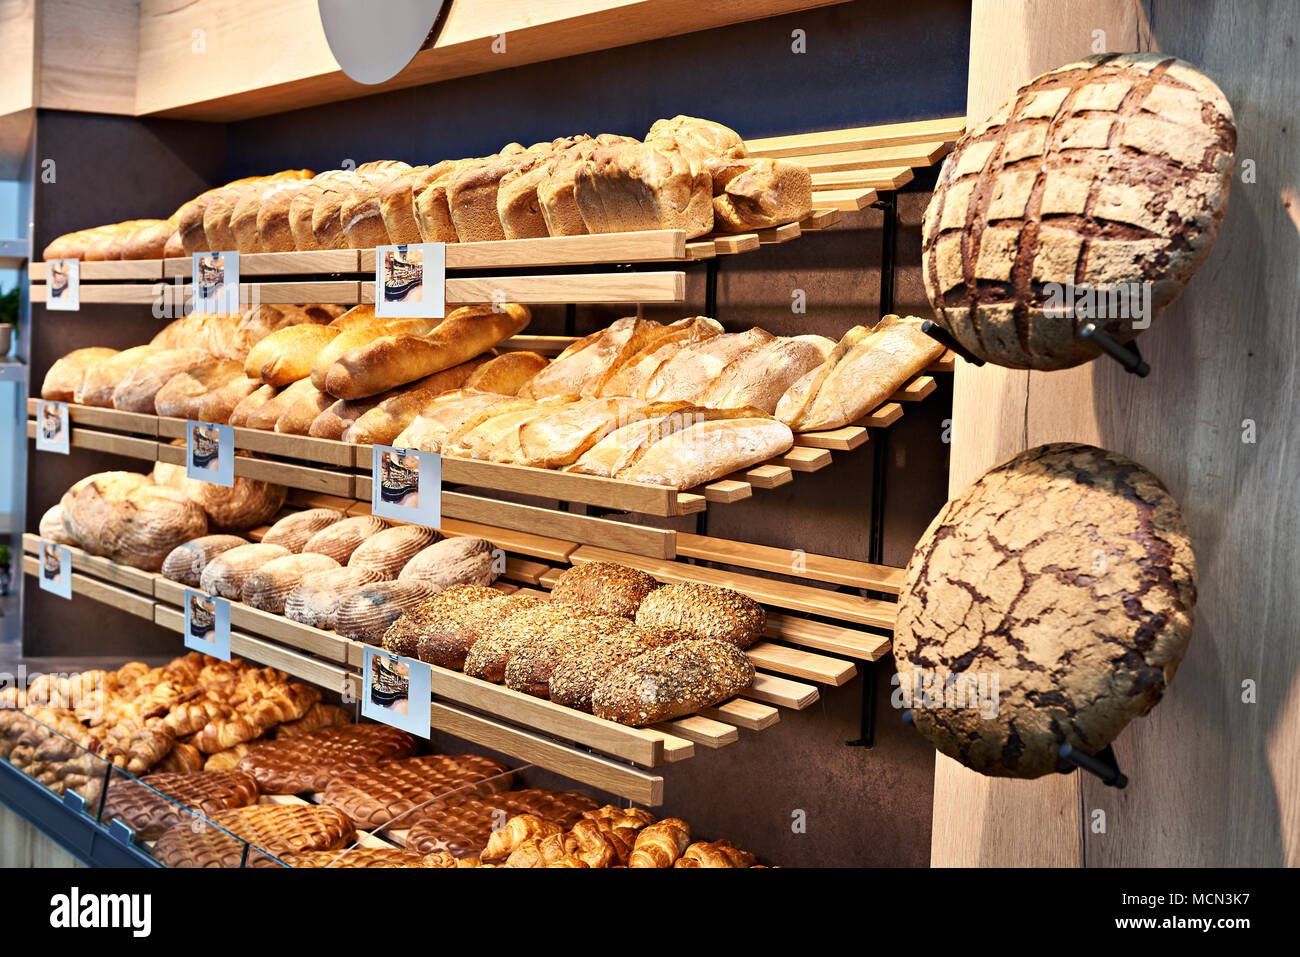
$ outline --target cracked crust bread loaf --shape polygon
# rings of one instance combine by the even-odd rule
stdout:
[[[97,361],[87,367],[74,392],[73,401],[79,404],[108,408],[112,406],[114,392],[120,382],[137,367],[150,358],[160,354],[165,351],[150,344],[127,349]]]
[[[343,520],[345,516],[341,511],[327,508],[312,508],[287,515],[275,522],[262,538],[262,543],[279,545],[294,553],[302,552],[308,541],[317,533]]]
[[[381,644],[385,632],[404,612],[436,594],[433,588],[422,582],[411,580],[385,580],[354,588],[341,596],[335,616],[334,629],[340,636],[376,645]]]
[[[72,402],[88,370],[116,355],[119,350],[103,347],[87,347],[72,351],[55,361],[51,366],[43,380],[40,393],[41,398],[52,401]]]
[[[503,448],[507,441],[515,436],[519,427],[525,422],[566,406],[567,402],[550,399],[535,402],[531,400],[503,397],[498,402],[482,412],[464,419],[453,428],[441,445],[442,454],[507,462],[515,461],[513,454]]]
[[[477,370],[493,361],[489,355],[485,354],[379,395],[359,400],[339,400],[324,412],[313,425],[311,434],[358,444],[391,444],[429,401],[445,393],[462,388]]]
[[[745,160],[729,164],[725,171],[714,176],[715,189],[721,179],[723,183],[721,190],[713,199],[714,225],[717,232],[747,232],[798,222],[810,215],[812,206],[812,179],[808,168],[794,161],[764,158]]]
[[[277,230],[281,227],[281,217],[286,221],[296,249],[300,251],[320,249],[313,228],[313,220],[316,203],[329,191],[346,192],[360,183],[360,175],[357,170],[343,170],[335,169],[318,174],[291,195],[287,210],[277,210],[273,228]]]
[[[644,599],[659,586],[659,582],[646,572],[626,566],[604,562],[584,562],[567,569],[556,581],[551,592],[553,599],[587,607],[598,613],[616,615],[632,619]]]
[[[420,552],[437,541],[440,537],[437,531],[419,525],[400,525],[379,531],[370,536],[351,553],[347,562],[350,567],[370,568],[382,573],[385,579],[397,579],[404,566]]]
[[[489,586],[497,577],[494,545],[483,539],[465,536],[437,541],[418,552],[403,566],[398,576],[398,580],[415,580],[423,582],[441,592],[455,585]]]
[[[509,789],[513,776],[505,765],[485,757],[471,754],[448,755],[430,754],[339,771],[325,789],[321,799],[324,805],[336,807],[364,829],[374,830],[398,821],[398,827],[409,826],[423,814],[422,806],[442,795],[453,793],[471,794],[483,798]]]
[[[456,309],[434,329],[425,335],[400,334],[383,336],[340,357],[329,370],[326,379],[326,389],[338,398],[359,399],[406,384],[460,364],[486,351],[521,331],[529,322],[531,314],[527,307],[508,303],[502,306],[473,306]]]
[[[1129,342],[1143,327],[1135,323],[1137,303],[1074,312],[1075,290],[1141,290],[1149,300],[1148,322],[1176,297],[1210,252],[1225,212],[1235,163],[1236,131],[1231,107],[1213,81],[1187,62],[1159,53],[1123,53],[1089,57],[1049,71],[1022,87],[984,122],[965,132],[944,162],[922,226],[922,274],[937,321],[976,357],[1007,367],[1049,370],[1075,366],[1101,354],[1094,341],[1078,337],[1077,328],[1090,319],[1119,343]]]
[[[163,385],[154,396],[154,406],[157,415],[202,421],[212,421],[200,418],[199,412],[205,398],[235,382],[247,381],[240,363],[234,360],[209,357],[176,374]]]
[[[743,352],[730,362],[705,390],[698,400],[701,405],[716,408],[757,408],[770,415],[774,415],[780,400],[788,388],[808,373],[822,366],[836,346],[835,341],[822,336],[804,335],[792,337],[778,337],[753,349]]]
[[[762,606],[748,597],[730,589],[693,582],[666,585],[649,593],[638,607],[635,620],[639,627],[649,630],[660,630],[679,634],[684,638],[705,638],[725,641],[743,650],[762,638],[766,625],[766,614]]]
[[[339,563],[327,556],[317,553],[288,554],[269,561],[259,567],[245,579],[240,596],[243,603],[258,609],[282,615],[288,595],[310,574],[340,568]]]
[[[188,348],[158,351],[135,365],[119,380],[112,393],[112,406],[120,410],[156,414],[155,398],[157,394],[174,376],[207,362],[210,357],[202,349]]]
[[[608,397],[572,403],[561,403],[555,410],[531,417],[519,423],[498,445],[499,454],[491,455],[493,459],[539,468],[557,468],[571,464],[605,436],[629,423],[646,417],[676,410],[676,404],[668,404],[662,408],[637,399],[621,397]]]
[[[206,593],[235,600],[240,600],[245,580],[259,568],[271,560],[291,554],[282,546],[252,543],[229,549],[210,559],[205,566],[200,576],[200,589]]]
[[[781,397],[776,407],[776,416],[796,431],[836,429],[860,419],[881,405],[902,385],[943,354],[944,347],[921,330],[922,320],[888,315],[872,331],[858,325],[848,331],[822,364],[800,377]]]
[[[186,467],[159,462],[155,466],[152,474],[154,481],[177,489],[201,507],[206,514],[210,527],[229,531],[242,531],[265,524],[283,507],[287,492],[287,487],[236,475],[232,486],[226,487],[186,477]]]
[[[638,142],[632,138],[614,134],[600,134],[594,139],[581,141],[553,157],[546,176],[540,178],[536,186],[537,200],[549,236],[586,235],[588,231],[575,197],[575,179],[579,167],[596,149]]]
[[[206,515],[199,506],[178,490],[156,484],[149,476],[130,472],[105,472],[88,476],[73,485],[60,501],[66,532],[88,553],[106,557],[116,562],[151,571],[159,571],[165,558],[177,545],[206,534],[208,527]]]
[[[303,545],[302,551],[326,554],[343,564],[347,563],[355,550],[368,539],[391,526],[386,520],[370,515],[359,515],[349,517],[332,524],[316,533]]]
[[[954,675],[966,707],[911,707],[915,728],[941,751],[982,774],[1030,779],[1072,767],[1057,755],[1063,743],[1092,755],[1108,746],[1133,718],[1150,712],[1172,680],[1190,639],[1196,595],[1196,565],[1185,522],[1175,500],[1153,474],[1124,456],[1083,444],[1055,443],[1025,451],[990,470],[947,503],[923,535],[909,563],[899,605],[893,656],[914,700],[928,691],[912,687],[916,673],[941,681],[938,694]]]
[[[369,569],[343,567],[309,574],[285,597],[284,614],[288,619],[328,631],[334,629],[339,605],[343,598],[355,588],[381,580],[379,572]]]
[[[665,229],[683,229],[688,239],[708,234],[713,229],[712,183],[710,174],[677,149],[657,147],[646,142],[598,148],[577,167],[574,179],[574,196],[587,231],[593,234]]]
[[[679,489],[687,489],[766,461],[790,450],[795,437],[787,425],[775,419],[763,416],[754,409],[751,416],[713,418],[686,426],[650,444],[633,462],[614,474],[618,479]]]
[[[195,588],[199,587],[203,571],[211,561],[224,552],[239,546],[251,544],[248,540],[239,536],[227,534],[212,534],[202,536],[176,546],[164,559],[160,570],[163,577]]]
[[[381,762],[408,758],[416,751],[416,740],[412,735],[385,725],[363,723],[323,729],[306,735],[254,744],[238,766],[254,775],[263,794],[294,794],[324,791],[337,772],[348,768],[369,767]]]
[[[409,609],[390,626],[383,637],[382,646],[388,651],[407,657],[418,657],[429,662],[458,670],[462,667],[465,652],[478,636],[478,625],[507,599],[503,593],[482,585],[456,584]],[[472,638],[461,641],[462,627],[476,631]],[[419,646],[427,640],[429,657],[423,657]]]
[[[539,183],[548,178],[571,149],[581,143],[591,142],[591,138],[584,134],[574,137],[564,137],[547,144],[540,144],[530,148],[524,158],[500,179],[496,198],[498,216],[506,239],[542,238],[550,235],[537,193]]]
[[[733,697],[753,683],[755,672],[749,658],[733,643],[710,638],[695,638],[655,648],[618,665],[601,678],[592,693],[592,713],[599,717],[634,726],[646,726],[696,711]]]

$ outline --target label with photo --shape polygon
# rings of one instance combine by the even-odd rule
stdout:
[[[217,252],[197,252],[192,254],[193,295],[192,312],[240,313],[240,294],[239,252],[233,251]]]
[[[79,311],[79,259],[59,259],[46,261],[47,281],[45,307],[50,310]]]
[[[70,430],[68,406],[66,402],[38,400],[36,423],[36,450],[69,455]]]
[[[373,646],[364,648],[362,702],[361,712],[363,716],[425,738],[430,738],[431,698],[431,667],[428,663],[395,655]]]
[[[374,445],[373,449],[371,506],[373,514],[378,517],[435,528],[439,527],[441,516],[441,457],[438,453],[398,449],[388,446]]]
[[[186,427],[186,474],[188,478],[232,488],[234,482],[234,460],[235,456],[233,426],[199,422],[188,419]]]
[[[226,661],[230,661],[230,627],[231,609],[229,600],[220,597],[207,595],[199,591],[185,589],[184,647]]]
[[[39,541],[39,556],[40,566],[39,585],[42,590],[55,594],[65,599],[71,599],[71,552],[68,547],[44,540]]]
[[[444,243],[424,243],[376,247],[375,304],[375,315],[379,317],[420,318],[439,318],[445,315],[445,294],[446,248]]]

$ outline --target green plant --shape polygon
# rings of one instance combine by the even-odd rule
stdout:
[[[19,313],[19,289],[17,285],[0,295],[0,324],[16,325]]]
[[[10,551],[8,547],[0,544],[0,568],[9,566],[11,559]]]

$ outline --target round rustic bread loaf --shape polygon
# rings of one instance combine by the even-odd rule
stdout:
[[[247,577],[241,591],[242,602],[253,607],[278,614],[283,612],[287,596],[297,587],[308,574],[340,568],[339,563],[327,556],[316,553],[304,554],[291,554],[268,561]]]
[[[235,547],[223,552],[208,562],[200,577],[200,587],[204,592],[236,600],[240,599],[245,581],[260,567],[270,561],[290,554],[287,549],[277,545],[255,543]]]
[[[90,554],[107,557],[114,561],[151,571],[159,570],[165,557],[179,544],[207,533],[207,519],[202,509],[176,489],[156,484],[147,475],[120,471],[93,474],[75,483],[61,500],[65,532]]]
[[[559,577],[552,590],[554,600],[573,602],[590,606],[594,611],[634,618],[638,608],[647,595],[659,587],[659,582],[646,572],[621,565],[603,562],[584,562],[570,568]]]
[[[727,588],[689,582],[664,586],[649,593],[636,611],[636,623],[639,627],[679,634],[681,638],[716,639],[729,642],[743,649],[760,639],[766,627],[766,613],[762,606],[746,596]]]
[[[1161,53],[1097,55],[1050,71],[1025,85],[987,120],[965,133],[945,162],[923,223],[923,276],[940,324],[976,357],[1004,366],[1048,370],[1074,366],[1098,356],[1098,348],[1075,331],[1091,319],[1121,343],[1135,338],[1134,303],[1097,301],[1087,314],[1070,290],[1129,288],[1127,284],[1149,284],[1149,319],[1175,298],[1211,250],[1224,214],[1233,170],[1236,135],[1231,108],[1216,84],[1189,64]]]
[[[155,466],[153,477],[157,482],[179,490],[203,509],[212,527],[233,531],[243,531],[264,524],[277,514],[284,504],[287,487],[237,476],[231,488],[188,478],[184,466],[159,462]]]
[[[398,576],[399,580],[419,580],[441,592],[457,584],[487,586],[498,577],[494,569],[494,546],[485,540],[471,537],[458,537],[435,542],[417,553],[404,566]]]
[[[275,522],[262,538],[263,543],[282,545],[295,553],[301,552],[312,536],[344,519],[344,514],[338,510],[325,508],[314,508],[290,514]]]
[[[1031,778],[1071,767],[1057,757],[1063,742],[1091,754],[1105,748],[1135,716],[1147,713],[1160,698],[1184,654],[1191,631],[1196,585],[1194,556],[1178,504],[1154,475],[1123,456],[1087,445],[1060,443],[1030,449],[995,467],[949,502],[925,532],[908,566],[894,637],[895,660],[917,729],[942,752],[987,775]],[[930,680],[938,681],[937,691],[924,698]]]
[[[389,523],[383,519],[368,515],[362,515],[344,519],[327,527],[311,536],[301,550],[307,552],[326,554],[342,564],[347,563],[355,550],[369,538],[389,527]]]
[[[42,540],[59,544],[76,546],[78,542],[65,530],[62,507],[59,503],[49,509],[42,515],[38,527],[38,532]]]
[[[332,630],[335,626],[337,612],[341,599],[357,587],[382,580],[379,572],[368,569],[343,567],[307,574],[285,599],[284,612],[286,618],[321,629]]]
[[[360,586],[351,590],[341,597],[336,615],[335,630],[344,637],[378,645],[389,627],[402,613],[436,594],[431,587],[421,582],[389,580]]]
[[[214,534],[203,536],[177,546],[164,559],[160,572],[165,578],[198,588],[203,571],[215,557],[233,548],[249,544],[248,540],[238,536],[225,534]]]
[[[421,526],[413,525],[403,525],[386,529],[373,535],[353,551],[348,561],[349,566],[370,568],[382,572],[385,579],[397,579],[404,566],[420,551],[438,540],[438,532]]]

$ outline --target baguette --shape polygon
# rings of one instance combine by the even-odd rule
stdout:
[[[340,568],[339,563],[327,556],[317,553],[292,554],[273,559],[262,565],[245,579],[241,592],[241,600],[252,607],[277,614],[283,613],[286,599],[308,574]]]
[[[202,421],[213,421],[201,418],[199,412],[203,399],[233,382],[246,381],[240,362],[210,357],[171,377],[155,396],[154,403],[157,415]]]
[[[701,405],[718,408],[755,407],[770,415],[775,413],[778,402],[787,389],[804,375],[823,364],[835,347],[834,341],[822,336],[807,335],[792,337],[779,337],[754,349],[744,352],[727,365],[699,399]]]
[[[457,429],[442,448],[443,454],[478,459],[490,459],[496,461],[511,462],[517,450],[517,440],[514,453],[508,449],[510,440],[524,423],[553,411],[556,405],[555,399],[536,403],[526,400],[508,400],[490,410],[488,416],[467,429]]]
[[[337,399],[320,412],[310,425],[308,434],[314,437],[335,440],[344,440],[345,435],[355,422],[365,414],[390,397],[392,393],[383,393],[379,395],[353,401]]]
[[[207,353],[199,349],[176,349],[159,351],[132,368],[114,388],[112,399],[113,407],[120,410],[156,414],[155,400],[158,392],[175,376],[211,360]]]
[[[431,400],[391,443],[398,448],[438,452],[467,423],[474,425],[495,414],[498,406],[510,398],[490,393],[481,393],[456,390]]]
[[[491,364],[490,356],[480,355],[470,360],[371,399],[352,402],[341,400],[321,415],[334,415],[342,427],[338,433],[325,436],[357,444],[373,444],[390,445],[432,398],[463,387],[477,370]],[[321,433],[333,431],[333,423],[319,420]],[[314,422],[312,435],[319,434]]]
[[[574,342],[559,354],[556,359],[517,391],[521,398],[537,399],[564,394],[596,395],[621,366],[647,346],[670,334],[660,323],[635,317],[627,317],[617,320],[606,328]]]
[[[344,519],[344,514],[337,510],[325,508],[313,508],[287,515],[276,522],[261,539],[263,543],[280,545],[295,553],[300,553],[312,536]]]
[[[645,389],[646,398],[661,401],[683,401],[697,403],[728,365],[749,351],[772,341],[775,337],[760,328],[752,328],[741,333],[719,335],[685,347],[665,362],[652,376]]]
[[[698,316],[676,321],[665,327],[662,335],[647,341],[638,352],[627,358],[606,378],[595,394],[603,396],[629,396],[644,399],[646,390],[655,373],[670,359],[685,347],[721,335],[724,328],[714,319]]]
[[[671,404],[660,404],[633,421],[611,432],[592,446],[572,464],[566,467],[565,471],[612,477],[636,464],[654,444],[675,433],[700,423],[722,419],[763,418],[763,413],[754,409],[716,410],[686,405],[676,408]]]
[[[570,464],[608,434],[644,414],[654,414],[643,400],[620,397],[613,397],[568,404],[564,407],[521,423],[505,447],[512,453],[511,460],[515,464],[541,468],[556,468]]]
[[[788,426],[778,420],[764,417],[713,420],[695,424],[680,430],[650,445],[635,463],[620,470],[614,477],[622,480],[664,486],[681,490],[691,488],[767,460],[788,451],[793,446],[793,435]]]
[[[283,391],[273,386],[262,385],[259,378],[249,380],[255,384],[255,388],[238,401],[230,413],[227,420],[228,424],[237,427],[247,427],[248,418]],[[204,421],[216,421],[211,418]]]
[[[385,335],[413,334],[420,335],[427,333],[439,323],[441,319],[409,318],[377,319],[372,317],[369,321],[349,323],[334,339],[326,344],[315,356],[310,371],[311,380],[318,389],[325,389],[327,373],[336,360],[350,350],[367,344]]]
[[[252,403],[242,424],[246,428],[273,431],[280,417],[302,397],[315,391],[309,379],[304,378],[278,391],[259,402]],[[235,416],[240,411],[237,407],[236,414],[232,414],[230,425],[235,423]],[[259,393],[254,393],[248,398],[252,400]],[[266,388],[276,388],[270,385]]]
[[[247,378],[242,372],[222,386],[213,389],[199,398],[194,417],[199,421],[213,423],[231,423],[235,411],[241,403],[260,388],[272,388],[261,385],[260,380]]]
[[[87,347],[74,350],[55,361],[48,371],[42,383],[40,394],[41,398],[53,401],[71,402],[79,390],[88,370],[118,354],[116,350],[104,347]]]
[[[288,406],[275,422],[274,430],[282,434],[307,435],[315,419],[334,402],[333,397],[318,389],[312,388],[304,391],[298,399]]]
[[[244,368],[250,378],[260,378],[266,385],[285,386],[309,376],[316,357],[340,332],[336,327],[314,324],[300,324],[281,329],[267,336],[250,350]]]
[[[84,374],[74,390],[73,401],[78,404],[102,407],[111,407],[113,394],[117,386],[134,368],[164,351],[150,344],[127,349],[97,361],[86,368]]]
[[[342,355],[327,372],[325,389],[337,398],[358,399],[377,394],[460,364],[489,349],[523,329],[532,316],[526,307],[507,303],[498,313],[493,307],[482,306],[457,309],[427,335],[407,334],[384,336]]]
[[[506,353],[484,362],[472,372],[462,385],[467,389],[513,396],[529,381],[549,363],[546,358],[534,352],[521,351]]]

